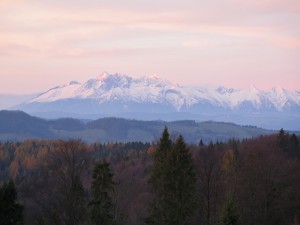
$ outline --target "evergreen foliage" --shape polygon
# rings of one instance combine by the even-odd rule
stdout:
[[[296,135],[294,134],[292,134],[290,138],[287,146],[288,148],[289,153],[291,156],[295,156],[300,157],[300,152],[299,141]]]
[[[168,224],[167,219],[168,216],[166,211],[169,206],[167,197],[168,189],[166,181],[168,180],[168,170],[167,165],[168,159],[168,155],[170,152],[172,147],[172,143],[170,139],[169,133],[167,128],[165,127],[161,137],[156,151],[154,157],[154,164],[150,180],[151,185],[153,190],[154,198],[150,206],[150,216],[146,220],[146,224],[159,224],[164,225]]]
[[[154,197],[152,204],[150,206],[150,215],[146,220],[147,224],[171,225],[178,224],[182,225],[187,224],[195,208],[196,198],[195,199],[196,191],[196,177],[191,156],[182,136],[179,136],[175,144],[171,142],[167,128],[165,128],[162,134],[155,156],[154,167],[151,175],[150,182],[152,185]]]
[[[229,197],[227,201],[226,201],[220,217],[219,225],[237,225],[238,223],[238,215],[236,211],[236,209],[234,205],[233,198],[231,197]]]
[[[289,135],[291,134],[287,133],[282,129],[281,128],[277,137],[277,141],[280,148],[282,150],[290,156],[293,157],[300,157],[300,150],[299,141],[296,135],[295,134]]]
[[[201,140],[200,138],[199,147],[204,147],[204,144],[202,138]]]
[[[179,225],[189,224],[190,218],[193,214],[196,207],[196,175],[193,163],[192,157],[186,145],[182,136],[179,136],[174,145],[170,154],[169,159],[169,165],[170,173],[168,177],[169,182],[170,204],[171,213],[170,217],[171,223],[168,224]]]
[[[92,191],[93,199],[89,204],[91,224],[111,225],[114,224],[113,215],[113,203],[110,194],[114,189],[113,175],[110,170],[109,165],[105,160],[95,166],[92,175],[93,180],[92,183]]]
[[[17,196],[17,192],[13,181],[11,180],[9,181],[4,183],[2,187],[0,189],[0,224],[3,225],[19,225],[23,224],[23,206],[17,203],[16,202]]]
[[[278,135],[278,139],[277,137],[279,147],[284,151],[287,151],[288,140],[289,138],[289,134],[287,133],[281,128]]]
[[[84,222],[85,218],[85,214],[86,210],[85,205],[86,207],[84,196],[84,189],[80,179],[78,176],[76,176],[69,191],[69,193],[66,193],[65,198],[66,196],[65,202],[64,200],[65,207],[64,207],[66,211],[65,215],[67,215],[67,216],[64,220],[66,224],[72,225],[76,225],[81,224]]]

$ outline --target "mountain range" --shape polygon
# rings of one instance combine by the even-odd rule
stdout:
[[[276,87],[269,90],[260,90],[253,86],[243,89],[237,89],[221,87],[211,87],[207,86],[197,87],[191,87],[183,86],[169,82],[156,76],[135,78],[126,75],[118,74],[111,74],[104,72],[99,76],[82,83],[76,81],[72,81],[63,85],[55,87],[27,101],[12,108],[24,111],[33,115],[49,118],[70,117],[92,119],[103,117],[119,117],[132,119],[153,120],[183,120],[190,119],[198,121],[212,120],[217,121],[232,122],[244,125],[252,125],[272,129],[279,129],[282,127],[286,129],[296,130],[300,130],[300,91],[294,91]]]

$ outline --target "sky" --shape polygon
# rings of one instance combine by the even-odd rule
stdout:
[[[162,78],[183,85],[220,85],[236,88],[243,88],[253,85],[260,89],[267,89],[277,86],[300,91],[300,0],[254,0],[250,1],[230,0],[151,0],[104,1],[98,0],[0,0],[0,93],[26,94],[44,91],[52,87],[74,80],[81,82],[96,77],[104,71],[111,73],[121,73],[135,77],[157,75]]]

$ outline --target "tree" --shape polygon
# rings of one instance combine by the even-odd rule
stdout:
[[[287,147],[288,148],[288,152],[290,156],[295,156],[299,157],[300,155],[300,151],[299,142],[297,136],[294,134],[293,133],[289,139]]]
[[[4,183],[2,187],[0,189],[0,224],[3,225],[19,225],[23,224],[23,206],[17,203],[16,202],[17,196],[17,192],[13,181],[11,180],[9,181]]]
[[[179,136],[174,146],[169,138],[169,134],[167,128],[165,128],[162,134],[155,156],[154,167],[151,176],[150,183],[152,184],[154,199],[150,207],[150,216],[146,220],[146,224],[173,225],[179,225],[188,224],[189,220],[195,209],[196,201],[196,177],[192,158],[182,136]]]
[[[112,199],[110,195],[114,188],[113,175],[110,170],[109,165],[106,161],[102,161],[102,162],[96,165],[93,171],[92,176],[93,179],[92,184],[92,193],[93,197],[92,201],[88,205],[90,212],[90,217],[92,224],[110,225],[114,224],[113,217],[113,203]]]
[[[281,128],[277,137],[278,144],[280,148],[281,149],[286,152],[287,151],[287,147],[289,138],[289,134],[287,133]]]
[[[201,140],[200,138],[199,147],[204,147],[204,144],[202,138]]]
[[[81,181],[79,176],[75,176],[73,183],[71,184],[71,188],[65,194],[64,202],[63,203],[65,211],[64,218],[65,224],[74,225],[80,224],[84,222],[85,220],[85,216],[86,206],[84,196],[84,189]]]
[[[226,201],[221,214],[220,218],[219,225],[237,225],[238,223],[238,215],[236,211],[236,209],[234,205],[233,198],[231,197],[229,197],[227,201]]]
[[[211,142],[208,146],[203,147],[205,148],[200,148],[196,155],[198,163],[197,164],[197,173],[198,177],[197,178],[199,190],[199,199],[201,214],[203,213],[203,218],[198,218],[201,220],[207,225],[215,224],[214,218],[215,220],[216,216],[217,207],[220,201],[219,196],[221,194],[220,189],[221,184],[220,181],[221,175],[220,162],[220,157],[217,153],[213,144]]]
[[[196,208],[196,176],[192,157],[186,145],[182,136],[180,135],[173,147],[169,157],[168,158],[169,169],[168,184],[168,193],[170,196],[170,207],[168,208],[170,211],[170,215],[169,219],[171,224],[176,225],[176,224],[180,225],[189,224],[190,217],[192,216]]]
[[[154,155],[154,163],[150,179],[150,183],[152,188],[153,196],[153,200],[150,205],[149,209],[150,213],[149,217],[144,221],[148,224],[154,224],[167,225],[167,216],[168,216],[166,211],[169,206],[168,203],[167,194],[168,190],[166,181],[169,179],[168,176],[167,159],[172,147],[172,143],[170,139],[169,133],[167,128],[165,127],[161,137],[156,151]]]
[[[42,189],[42,193],[39,195],[38,204],[42,207],[46,214],[45,219],[48,223],[54,224],[77,225],[84,223],[86,215],[86,203],[84,197],[84,190],[81,179],[87,171],[89,159],[88,156],[88,150],[86,144],[80,140],[70,140],[68,141],[60,141],[54,143],[49,154],[44,179],[46,178],[47,186]],[[45,199],[42,198],[46,195]]]
[[[226,150],[222,158],[221,167],[222,167],[223,177],[224,183],[227,190],[225,191],[227,192],[231,195],[233,195],[236,193],[237,189],[238,178],[239,164],[238,154],[237,151],[231,149],[227,149],[229,150]]]
[[[244,142],[240,152],[242,155],[242,164],[239,170],[239,186],[237,192],[237,199],[239,203],[239,207],[240,223],[245,225],[249,224],[264,224],[268,225],[279,224],[287,224],[282,221],[292,217],[284,215],[285,209],[284,205],[286,201],[282,198],[285,191],[285,185],[289,182],[288,186],[292,187],[295,183],[288,181],[288,177],[298,173],[296,169],[295,172],[290,172],[289,167],[293,166],[286,160],[286,154],[278,149],[278,141],[274,135],[273,140],[265,137],[261,137]],[[291,200],[287,203],[290,205],[293,200]],[[294,195],[295,200],[297,195]],[[291,213],[293,217],[292,211],[288,212]]]

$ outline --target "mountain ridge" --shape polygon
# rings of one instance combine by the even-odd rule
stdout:
[[[129,76],[121,74],[109,74],[105,72],[94,79],[90,79],[82,84],[76,81],[72,81],[66,84],[52,88],[37,97],[30,100],[29,103],[36,102],[52,102],[58,100],[74,98],[79,99],[85,99],[87,98],[96,99],[102,102],[108,102],[113,97],[119,97],[125,94],[127,98],[132,97],[131,99],[122,99],[125,100],[134,100],[138,102],[149,101],[159,102],[157,99],[151,99],[151,94],[180,94],[180,96],[184,102],[177,102],[178,104],[174,105],[179,111],[183,103],[189,106],[202,99],[209,100],[210,95],[212,97],[210,100],[215,100],[215,104],[218,105],[227,106],[233,109],[239,106],[242,102],[247,101],[251,102],[256,109],[262,104],[262,100],[269,100],[277,110],[281,111],[287,103],[291,102],[300,105],[300,91],[290,91],[278,86],[267,91],[259,90],[253,84],[249,88],[241,89],[236,89],[223,87],[221,86],[216,88],[200,87],[196,88],[181,86],[159,78],[157,76],[147,77],[133,78]],[[138,96],[133,94],[142,94],[140,89],[143,88],[148,91],[146,96],[141,96],[138,100]],[[129,94],[127,89],[133,90]],[[162,89],[164,90],[154,90],[156,89]],[[159,97],[167,97],[163,96],[159,95]],[[160,92],[153,93],[156,91]]]
[[[214,120],[219,117],[222,119],[225,117],[225,122],[231,122],[243,124],[242,117],[248,115],[247,119],[253,117],[257,114],[261,117],[261,121],[253,120],[245,123],[275,130],[285,126],[288,121],[288,128],[295,129],[300,129],[300,127],[295,125],[300,122],[300,91],[290,91],[284,88],[276,87],[268,91],[260,90],[253,86],[243,89],[238,89],[222,87],[191,87],[183,86],[169,82],[156,76],[135,78],[121,74],[110,74],[105,72],[93,79],[90,79],[83,83],[72,81],[66,84],[52,88],[36,97],[22,104],[12,108],[22,110],[32,114],[39,113],[39,114],[57,111],[64,113],[87,114],[93,114],[107,116],[119,116],[125,114],[131,119],[136,118],[132,115],[139,113],[152,113],[151,119],[159,119],[166,120],[180,118],[185,119],[208,120]],[[267,121],[273,119],[267,123],[263,122],[264,117]],[[171,118],[164,116],[171,113]],[[183,115],[191,115],[185,118]]]

